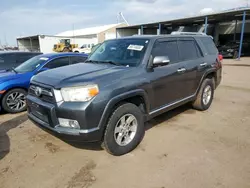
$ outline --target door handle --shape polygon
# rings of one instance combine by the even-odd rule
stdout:
[[[200,64],[201,67],[203,67],[207,65],[207,63],[204,63]]]
[[[187,70],[185,68],[181,68],[176,71],[179,73],[183,73]]]

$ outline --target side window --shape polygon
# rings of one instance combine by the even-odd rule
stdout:
[[[45,65],[45,67],[51,69],[60,67],[69,65],[69,57],[60,57],[62,58],[58,58],[51,61]]]
[[[75,56],[77,57],[73,57],[69,58],[71,59],[71,64],[76,64],[81,62],[85,62],[87,58],[88,57],[77,56],[79,57]]]
[[[23,54],[19,53],[21,54],[17,54],[17,59],[16,63],[18,64],[22,63],[26,61],[32,57],[35,56],[27,53],[28,54]]]
[[[205,47],[206,50],[209,55],[217,54],[218,52],[218,51],[212,39],[213,38],[207,37],[202,37],[201,39],[200,37],[201,43],[202,41],[204,47]]]
[[[4,61],[4,56],[0,56],[0,64],[2,64],[6,61]]]
[[[170,63],[174,63],[179,61],[179,57],[178,50],[177,42],[175,41],[165,41],[159,42],[159,41],[155,43],[152,51],[152,55],[153,57],[158,56],[168,56],[170,61]]]
[[[180,56],[181,60],[189,60],[201,57],[198,54],[197,47],[195,41],[191,39],[192,40],[179,40],[178,43]]]
[[[9,53],[11,54],[6,54],[4,57],[4,62],[7,63],[15,64],[16,62],[16,54],[14,53]]]

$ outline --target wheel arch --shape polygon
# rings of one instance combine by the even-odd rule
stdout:
[[[117,107],[124,103],[130,103],[134,104],[140,108],[146,117],[149,111],[149,101],[147,95],[145,91],[141,89],[136,89],[138,90],[134,90],[121,94],[110,99],[105,108],[100,120],[99,125],[98,125],[100,129],[105,130],[106,124],[112,113]]]
[[[208,71],[203,75],[203,76],[196,91],[195,95],[197,95],[199,91],[204,80],[208,78],[210,79],[214,78],[215,84],[217,81],[217,76],[216,69],[212,69]]]
[[[10,91],[16,89],[22,89],[26,91],[27,92],[28,92],[28,88],[20,86],[17,87],[13,86],[12,87],[8,87],[5,91],[1,97],[1,101],[3,97]]]

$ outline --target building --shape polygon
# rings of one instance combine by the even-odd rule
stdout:
[[[185,32],[203,32],[214,37],[214,40],[217,45],[222,45],[227,43],[231,41],[236,41],[240,43],[241,47],[244,40],[245,42],[250,41],[250,8],[246,7],[237,8],[221,12],[202,15],[172,20],[162,21],[157,22],[134,25],[123,27],[117,29],[117,37],[121,37],[134,35],[138,35],[145,34],[143,35],[169,34],[174,31]],[[239,46],[239,48],[239,53],[241,50]],[[240,58],[240,52],[239,55]]]
[[[95,27],[82,29],[72,30],[63,32],[56,35],[38,35],[22,37],[19,37],[15,40],[17,40],[17,44],[20,51],[36,51],[44,53],[48,53],[53,52],[53,48],[55,44],[59,43],[61,39],[70,39],[70,40],[72,44],[76,44],[80,47],[84,45],[91,44],[95,44],[103,42],[105,40],[109,39],[116,38],[116,30],[117,28],[127,26],[127,24],[121,23],[119,24],[113,24]]]

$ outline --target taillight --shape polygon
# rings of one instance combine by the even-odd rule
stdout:
[[[216,68],[221,68],[222,67],[222,63],[221,63],[223,60],[223,56],[220,54],[219,53],[216,65]]]
[[[220,53],[218,56],[218,58],[220,62],[223,61],[223,57]]]

